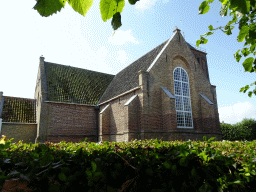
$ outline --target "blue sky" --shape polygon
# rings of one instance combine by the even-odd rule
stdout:
[[[188,0],[141,0],[132,6],[127,1],[122,13],[122,27],[117,30],[113,36],[111,21],[103,22],[101,18],[99,7],[99,0],[94,0],[93,5],[85,17],[74,11],[68,4],[58,13],[48,17],[41,17],[33,8],[36,2],[35,0],[25,1],[14,0],[1,2],[0,13],[1,22],[0,39],[1,58],[0,67],[0,90],[7,96],[34,98],[34,94],[39,63],[39,58],[42,54],[46,61],[112,74],[116,74],[125,67],[171,37],[176,25],[184,34],[185,40],[194,46],[201,35],[207,32],[210,24],[214,27],[223,26],[228,22],[229,18],[219,16],[221,4],[218,0],[211,4],[210,12],[200,16],[198,8],[202,1]],[[236,39],[239,32],[237,26],[229,37],[221,31],[216,31],[214,35],[210,36],[207,45],[200,45],[207,53],[208,67],[211,85],[216,85],[217,97],[220,121],[232,124],[239,122],[244,118],[252,118],[256,120],[256,96],[248,97],[247,93],[239,93],[240,88],[255,81],[255,73],[244,72],[242,64],[244,57],[238,64],[232,55],[239,49],[243,49],[244,42],[238,43]]]

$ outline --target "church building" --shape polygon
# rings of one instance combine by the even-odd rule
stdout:
[[[125,141],[151,139],[161,139],[165,141],[178,140],[203,140],[203,136],[209,137],[216,137],[216,140],[222,140],[217,102],[216,87],[210,83],[206,53],[195,48],[185,41],[179,29],[175,29],[172,37],[135,61],[115,75],[108,74],[47,62],[43,56],[40,60],[34,99],[27,99],[23,106],[29,105],[32,112],[26,115],[33,118],[33,129],[23,128],[23,134],[30,134],[30,139],[37,143],[46,141],[53,142],[67,141],[78,142],[86,138],[91,142],[108,141],[115,141],[120,142]],[[13,98],[0,95],[0,121],[2,118],[2,136],[4,131],[8,139],[7,123],[10,127],[10,114],[15,115],[7,101]]]

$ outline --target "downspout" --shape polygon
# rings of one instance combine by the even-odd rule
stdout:
[[[97,142],[99,142],[99,106],[95,106],[96,121],[96,132]]]

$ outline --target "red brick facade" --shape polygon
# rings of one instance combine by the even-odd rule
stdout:
[[[92,141],[97,142],[96,115],[95,107],[91,106],[71,104],[59,103],[53,103],[47,102],[49,113],[48,119],[49,123],[48,128],[48,133],[47,140],[53,142],[59,142],[63,140],[68,141],[78,142],[85,139],[87,136],[88,141]]]

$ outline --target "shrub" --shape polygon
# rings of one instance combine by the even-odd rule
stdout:
[[[233,126],[230,124],[224,124],[220,123],[221,130],[223,138],[223,140],[232,140],[233,134],[233,129],[232,131]]]
[[[256,121],[251,118],[250,119],[244,118],[242,121],[233,125],[229,124],[224,124],[220,123],[222,135],[224,140],[228,140],[232,141],[239,140],[246,140],[251,141],[256,139]]]
[[[252,140],[256,139],[256,121],[251,118],[249,119],[245,118],[239,123],[236,124],[241,127],[244,131],[245,129],[245,133],[247,130],[246,139],[247,140]]]

